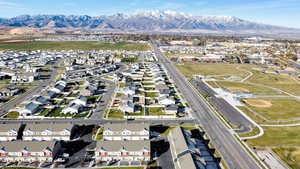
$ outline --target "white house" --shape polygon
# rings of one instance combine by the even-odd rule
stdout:
[[[12,141],[17,140],[17,137],[20,126],[20,124],[17,124],[9,123],[7,124],[0,124],[0,141]]]
[[[137,124],[119,124],[113,123],[115,124],[106,124],[104,125],[103,138],[104,141],[119,140],[149,140],[149,126],[150,125],[141,123]]]
[[[72,103],[67,107],[66,107],[62,110],[62,114],[75,114],[79,113],[79,110],[82,106],[80,104]]]
[[[42,124],[26,124],[26,126],[23,132],[23,140],[26,141],[53,141],[66,140],[70,140],[70,138],[72,126],[71,124],[59,123],[54,124],[56,125]]]
[[[24,107],[24,108],[19,111],[20,115],[31,115],[37,113],[40,109],[40,105],[36,103],[32,102],[31,102]]]
[[[34,79],[35,75],[31,73],[18,73],[14,75],[13,75],[11,79],[11,82],[14,83],[30,83],[34,81]]]
[[[82,106],[86,106],[87,104],[87,98],[84,96],[80,96],[80,97],[72,101],[70,104],[76,104]]]
[[[175,104],[175,100],[167,97],[163,97],[159,99],[159,104],[164,105],[166,105]]]

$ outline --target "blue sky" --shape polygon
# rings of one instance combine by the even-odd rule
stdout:
[[[299,28],[300,28],[300,0],[213,0],[215,1],[207,0],[117,0],[41,0],[0,0],[0,17],[11,17],[24,14],[29,14],[33,15],[40,14],[63,14],[68,15],[72,14],[79,15],[85,15],[83,14],[94,16],[106,14],[125,13],[133,13],[148,10],[170,10],[188,13],[194,15],[203,15],[234,16],[253,21],[269,24]]]

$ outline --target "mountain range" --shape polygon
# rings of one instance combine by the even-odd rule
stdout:
[[[101,30],[110,30],[133,31],[156,32],[210,32],[214,33],[218,32],[229,33],[273,33],[281,34],[287,33],[289,34],[300,33],[300,29],[296,29],[270,25],[253,22],[245,20],[232,16],[194,16],[183,13],[170,11],[147,11],[134,14],[123,14],[119,13],[114,15],[106,16],[108,15],[97,16],[79,15],[81,16],[71,15],[67,16],[63,15],[37,15],[33,16],[27,15],[23,15],[11,18],[0,18],[0,26],[19,27],[48,28],[63,28],[78,29]]]

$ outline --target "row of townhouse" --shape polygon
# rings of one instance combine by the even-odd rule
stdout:
[[[142,123],[134,124],[123,124],[113,123],[111,124],[105,124],[103,128],[103,140],[106,141],[120,141],[141,140],[149,140],[149,125],[147,124]]]
[[[143,161],[150,161],[150,153],[151,155],[150,146],[150,141],[138,140],[134,141],[98,141],[95,150],[95,158],[96,162],[103,161],[108,161],[106,162],[113,161]]]
[[[92,149],[95,153],[95,157],[96,162],[125,161],[130,162],[134,161],[145,162],[150,161],[151,151],[150,147],[149,132],[149,124],[142,123],[136,124],[132,123],[128,124],[124,123],[113,123],[109,124],[104,124],[103,129],[103,140],[97,142],[96,146]]]
[[[55,142],[33,142],[21,141],[17,141],[15,142],[0,142],[0,161],[3,162],[52,162],[53,160],[53,151],[55,144]]]
[[[50,125],[45,123],[43,124],[27,124],[23,132],[23,140],[26,141],[53,141],[66,140],[64,141],[70,140],[70,138],[72,126],[71,124],[60,124]]]
[[[14,141],[18,140],[18,137],[24,141],[53,141],[66,140],[64,141],[70,140],[72,125],[70,124],[57,124],[53,125],[45,124],[29,124],[29,123],[24,126],[20,124],[0,124],[0,141]]]

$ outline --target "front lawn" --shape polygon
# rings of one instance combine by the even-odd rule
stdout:
[[[124,119],[124,113],[120,110],[115,109],[111,109],[110,111],[109,109],[108,116],[106,117],[113,119]]]
[[[146,97],[158,97],[159,95],[159,93],[157,92],[147,92],[145,93]]]
[[[4,116],[6,117],[4,118],[14,118],[14,119],[19,117],[19,112],[13,111],[11,112],[10,112]]]
[[[96,138],[97,141],[101,141],[103,138],[103,133],[104,129],[102,127],[100,128],[99,128],[97,133]]]
[[[70,117],[74,116],[70,114],[62,114],[61,111],[62,113],[62,108],[55,108],[49,113],[49,117]]]

